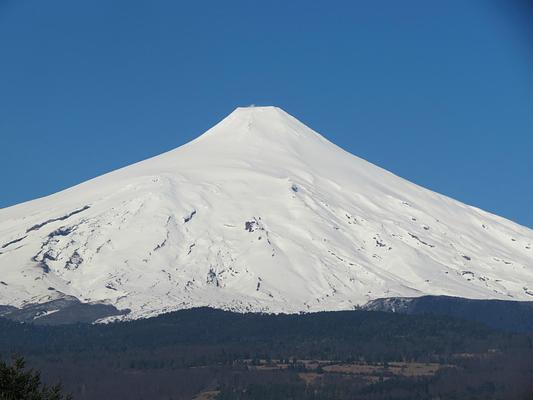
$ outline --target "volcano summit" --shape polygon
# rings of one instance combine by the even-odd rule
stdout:
[[[441,295],[480,299],[533,300],[533,230],[423,188],[344,151],[279,108],[273,107],[239,108],[195,140],[169,152],[104,175],[52,195],[0,210],[0,304],[17,307],[71,297],[85,303],[102,303],[131,311],[128,318],[145,317],[178,309],[205,306],[242,311],[289,312],[350,309],[378,298]]]

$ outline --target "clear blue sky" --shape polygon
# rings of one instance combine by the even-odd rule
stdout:
[[[199,135],[239,105],[278,105],[347,150],[416,183],[529,226],[533,226],[533,33],[530,29],[533,16],[526,0],[368,1],[224,1],[0,0],[0,208],[45,195],[180,145]]]

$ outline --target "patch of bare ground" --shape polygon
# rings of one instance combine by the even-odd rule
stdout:
[[[196,395],[193,399],[194,400],[214,400],[220,392],[221,391],[215,390],[210,390],[208,391],[204,391]]]
[[[373,381],[373,378],[380,379],[389,376],[418,377],[433,376],[440,370],[444,368],[457,368],[453,365],[436,363],[406,362],[372,363],[361,362],[345,363],[339,363],[329,360],[296,360],[290,364],[285,361],[275,360],[242,360],[249,368],[260,371],[279,370],[285,370],[291,368],[300,369],[299,375],[302,380],[309,384],[316,382],[322,373],[333,374],[358,375],[368,381]]]
[[[298,373],[298,377],[308,385],[313,385],[317,383],[321,379],[322,375],[317,373],[311,372],[300,372],[302,373]]]
[[[428,376],[434,375],[442,368],[451,366],[435,363],[401,362],[390,362],[392,363],[378,364],[357,363],[345,364],[337,364],[324,366],[323,369],[325,372],[361,375],[393,375],[409,377]]]

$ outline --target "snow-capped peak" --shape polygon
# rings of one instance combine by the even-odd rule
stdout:
[[[239,310],[286,312],[347,309],[376,298],[397,296],[448,295],[465,297],[533,300],[533,231],[514,223],[417,186],[344,151],[277,107],[241,107],[192,142],[163,154],[104,175],[48,197],[0,210],[0,304],[19,305],[72,295],[84,302],[104,302],[132,310],[131,317],[146,316],[181,308],[206,305]]]
[[[280,108],[272,106],[255,107],[240,107],[235,110],[219,123],[198,138],[198,140],[215,137],[226,142],[233,142],[263,145],[267,143],[272,146],[294,145],[303,141],[326,141],[321,135],[310,129],[298,120]]]

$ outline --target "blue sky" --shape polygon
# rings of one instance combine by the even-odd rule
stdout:
[[[0,0],[0,208],[52,193],[98,175],[179,146],[205,131],[239,105],[278,105],[347,150],[420,185],[533,227],[533,33],[529,27],[533,15],[525,0],[374,1],[142,1]]]

